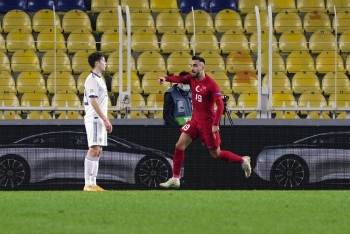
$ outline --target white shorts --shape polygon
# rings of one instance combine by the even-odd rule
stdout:
[[[96,121],[84,123],[86,124],[85,125],[87,135],[88,147],[95,146],[107,146],[107,132],[105,126],[98,120],[94,120]]]

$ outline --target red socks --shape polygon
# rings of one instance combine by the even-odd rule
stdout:
[[[184,150],[182,150],[175,148],[175,152],[173,162],[173,177],[175,178],[179,178],[180,176],[181,167],[182,167],[184,160]]]
[[[242,164],[244,161],[245,160],[241,157],[229,151],[227,151],[221,150],[220,154],[218,158],[218,159],[228,161],[226,162],[237,163]]]

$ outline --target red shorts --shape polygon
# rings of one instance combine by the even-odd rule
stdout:
[[[185,133],[189,135],[192,139],[193,140],[197,139],[199,137],[209,150],[215,150],[219,148],[221,143],[220,133],[213,133],[212,130],[212,124],[210,123],[202,124],[204,123],[199,123],[195,121],[192,119],[184,124],[180,131]]]

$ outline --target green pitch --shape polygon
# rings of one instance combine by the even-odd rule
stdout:
[[[236,233],[273,234],[273,233],[292,234],[297,233],[338,234],[350,232],[350,191],[180,191],[170,190],[172,191],[118,191],[96,192],[68,191],[46,191],[12,192],[6,191],[0,192],[0,233],[51,234],[87,234],[126,233],[175,234]]]

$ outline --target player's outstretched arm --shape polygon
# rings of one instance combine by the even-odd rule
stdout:
[[[158,77],[158,83],[161,85],[165,83],[166,79],[163,77]]]

